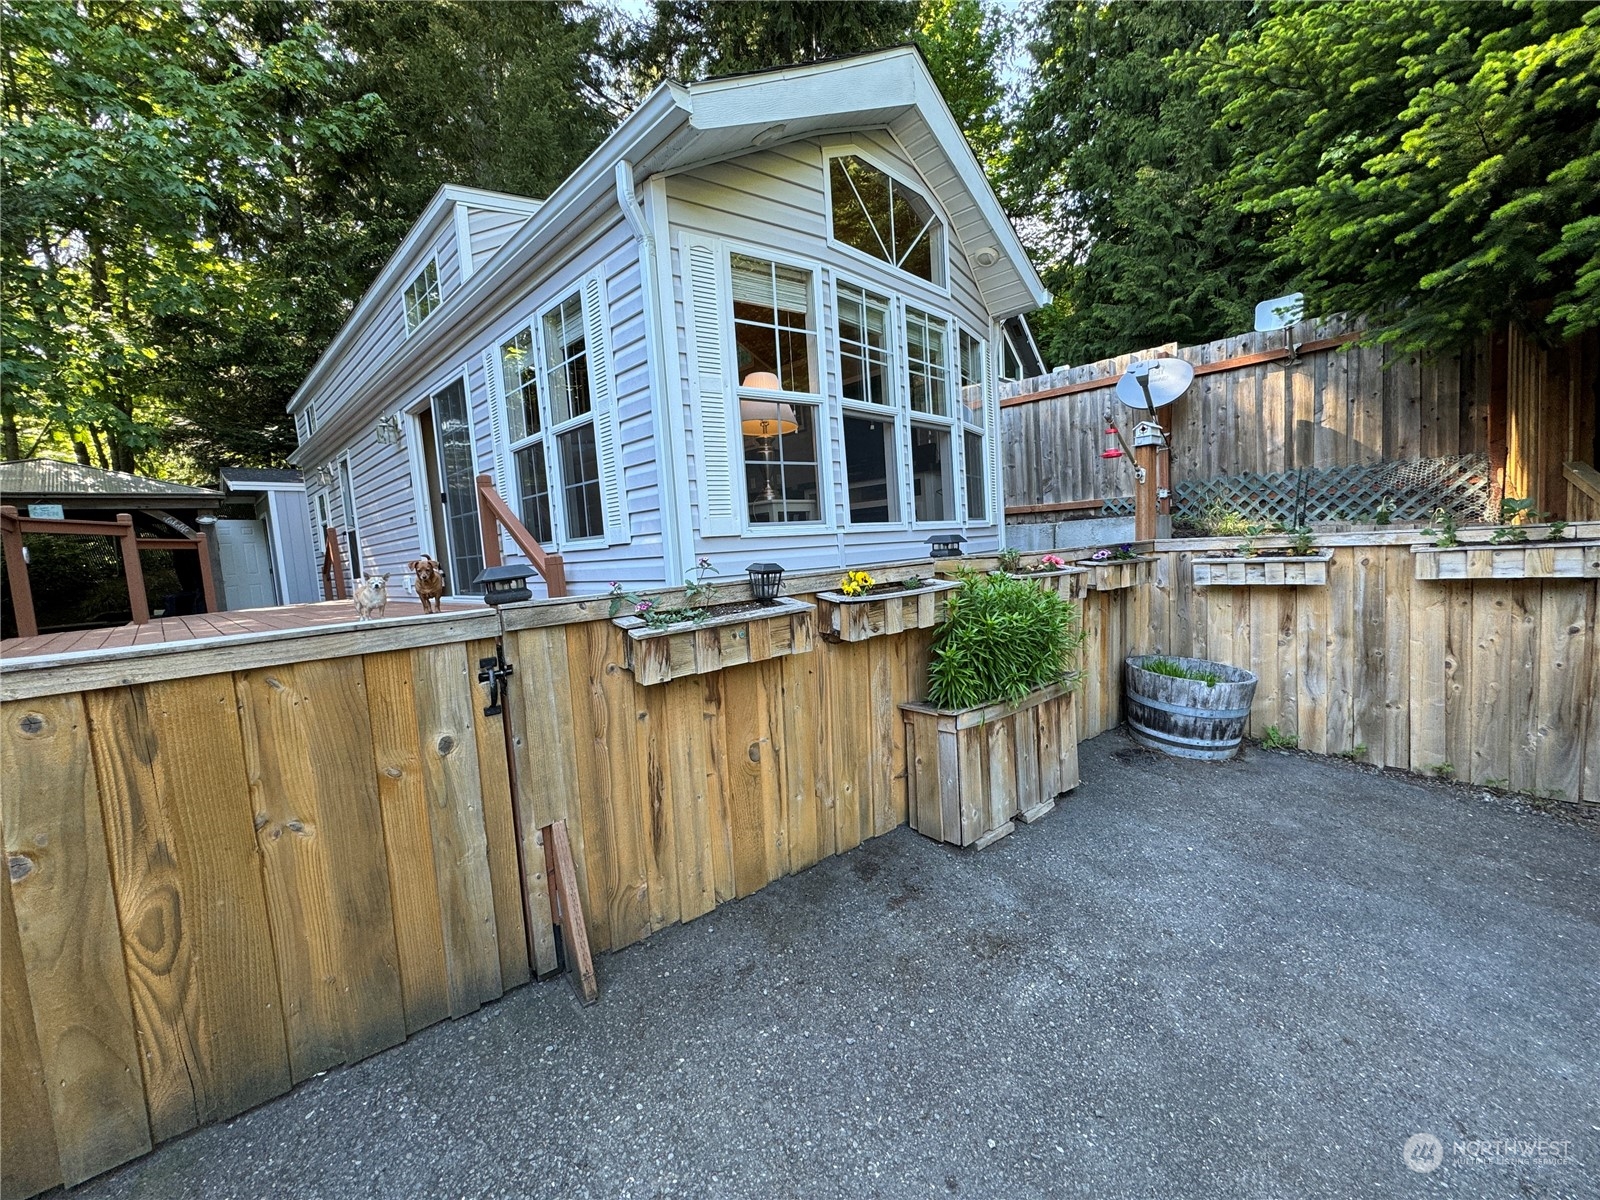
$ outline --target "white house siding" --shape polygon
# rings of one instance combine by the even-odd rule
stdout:
[[[696,552],[710,557],[722,575],[741,573],[747,562],[771,557],[792,570],[926,557],[928,528],[849,527],[845,524],[846,500],[837,341],[834,319],[834,284],[837,276],[898,295],[954,317],[976,336],[987,339],[991,323],[961,249],[947,227],[949,296],[888,266],[829,248],[827,240],[823,141],[810,139],[706,166],[671,177],[666,188],[672,229],[675,355],[682,387],[676,399],[688,429],[690,504],[695,508]],[[752,533],[737,537],[702,537],[694,456],[700,435],[689,387],[688,330],[682,252],[684,235],[720,238],[732,243],[813,262],[821,268],[823,393],[831,399],[825,468],[835,528],[813,532]],[[885,130],[856,134],[851,139],[905,175],[917,176],[903,147]],[[992,511],[988,523],[966,527],[969,552],[997,547],[999,527]]]
[[[501,249],[529,219],[526,214],[468,206],[468,228],[473,271],[481,270],[491,257]]]

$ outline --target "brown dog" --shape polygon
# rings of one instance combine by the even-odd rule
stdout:
[[[408,563],[415,576],[415,590],[422,605],[424,613],[441,611],[441,601],[445,588],[444,578],[437,562],[427,555]]]

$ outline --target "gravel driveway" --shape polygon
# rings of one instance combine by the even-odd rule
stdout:
[[[1153,756],[1114,732],[1083,745],[1083,786],[1052,815],[977,854],[941,848],[904,829],[599,963],[602,1002],[582,1012],[563,983],[536,985],[222,1125],[199,1131],[71,1194],[89,1200],[135,1197],[967,1197],[1031,1198],[1600,1197],[1600,831],[1461,789],[1301,755],[1251,751],[1233,764],[1188,764]]]

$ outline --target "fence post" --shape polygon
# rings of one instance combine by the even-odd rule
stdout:
[[[3,542],[4,561],[6,572],[9,577],[18,637],[37,637],[38,630],[27,564],[24,554],[22,537],[17,510],[11,506],[0,507],[0,538]]]

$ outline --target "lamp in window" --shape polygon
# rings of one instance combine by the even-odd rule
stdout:
[[[772,484],[771,466],[774,437],[795,432],[798,427],[795,410],[792,405],[773,400],[742,399],[740,404],[741,430],[745,436],[755,438],[759,444],[761,457],[765,460],[765,484],[761,499],[769,502],[778,498]],[[778,377],[770,372],[753,372],[745,377],[743,386],[752,389],[776,390],[781,386]]]

